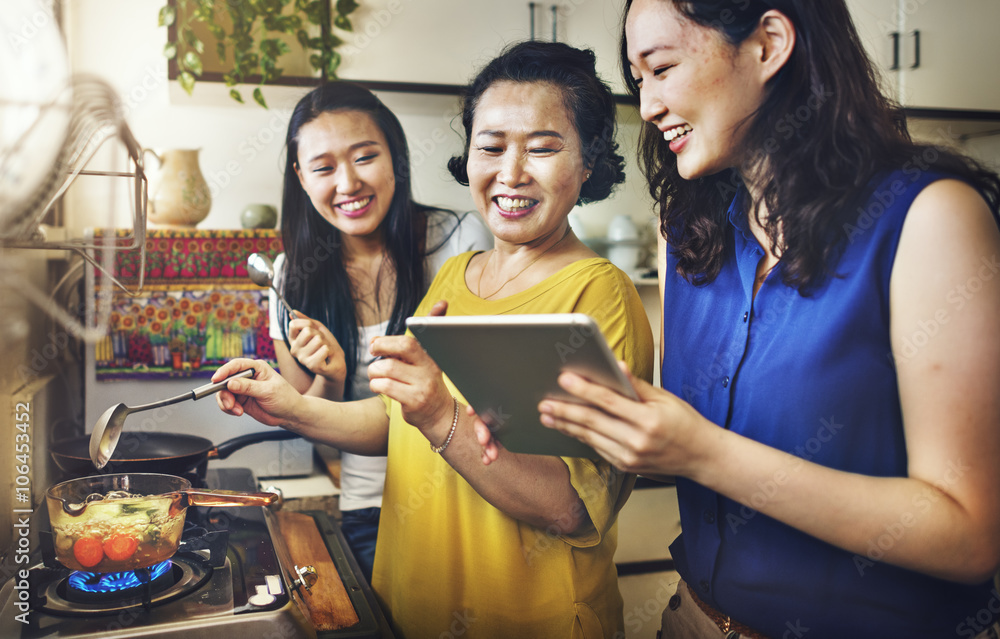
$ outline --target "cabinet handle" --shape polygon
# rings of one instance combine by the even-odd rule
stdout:
[[[900,36],[899,32],[891,32],[890,36],[893,42],[893,63],[889,70],[899,70],[900,56],[899,45],[900,47]]]
[[[913,33],[915,49],[914,52],[914,62],[911,68],[914,69],[919,68],[921,63],[921,36],[919,30],[914,30]]]
[[[558,5],[555,4],[551,5],[552,19],[552,42],[558,42]]]
[[[530,21],[530,40],[533,41],[535,40],[535,12],[536,2],[529,2],[528,5],[529,9]]]

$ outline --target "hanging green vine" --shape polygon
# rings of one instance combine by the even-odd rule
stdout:
[[[177,39],[166,44],[163,55],[177,62],[179,84],[189,95],[203,72],[203,59],[206,43],[195,33],[194,26],[200,22],[215,40],[215,51],[221,61],[231,54],[232,66],[223,76],[232,98],[241,104],[245,100],[235,85],[247,83],[251,77],[260,76],[260,83],[253,91],[253,98],[261,107],[268,108],[260,86],[272,83],[283,74],[283,69],[277,65],[280,57],[292,51],[290,45],[278,36],[293,35],[303,50],[309,52],[310,64],[323,80],[334,79],[342,58],[336,50],[343,42],[333,31],[331,27],[350,32],[354,30],[349,17],[359,6],[356,0],[285,0],[175,0],[160,8],[159,26],[176,26]],[[319,28],[319,35],[309,34],[309,24]]]

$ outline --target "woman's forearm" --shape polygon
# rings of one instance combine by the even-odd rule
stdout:
[[[322,375],[315,375],[308,389],[303,394],[311,396],[318,397],[332,401],[338,402],[343,400],[345,384],[342,380],[338,382],[329,379]]]
[[[383,402],[377,397],[347,402],[336,402],[314,396],[303,396],[299,411],[283,427],[299,434],[309,440],[333,446],[347,452],[362,455],[381,456],[386,454],[389,422]]]
[[[570,473],[565,463],[557,457],[519,454],[503,451],[496,462],[484,467],[482,460],[482,448],[474,436],[473,419],[466,414],[464,406],[459,405],[459,421],[454,436],[442,456],[486,501],[511,517],[557,534],[571,534],[587,521],[587,515],[582,501],[570,482]],[[442,441],[432,443],[441,445],[448,430],[443,430]]]
[[[705,457],[698,460],[689,475],[693,480],[744,505],[741,517],[728,523],[737,528],[759,512],[855,554],[855,563],[860,571],[882,561],[949,580],[977,583],[989,578],[997,568],[996,542],[986,533],[990,528],[953,497],[952,492],[972,471],[972,464],[995,463],[991,460],[956,459],[939,477],[921,479],[910,477],[874,477],[831,469],[718,428],[709,437],[711,441]]]

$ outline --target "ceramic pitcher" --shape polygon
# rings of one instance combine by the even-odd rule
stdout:
[[[157,152],[151,149],[144,149],[144,156],[151,155],[157,160],[158,167],[146,167],[151,169],[149,176],[148,220],[157,226],[172,227],[194,227],[207,216],[211,206],[211,194],[207,183],[200,169],[198,159],[199,149],[174,149]]]

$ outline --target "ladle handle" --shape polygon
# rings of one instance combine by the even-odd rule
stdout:
[[[255,373],[255,369],[246,369],[227,378],[221,381],[209,384],[196,388],[191,391],[191,399],[197,400],[209,395],[213,394],[225,388],[229,380],[237,378],[252,378]]]
[[[229,507],[252,506],[269,506],[278,499],[278,495],[272,492],[250,493],[243,493],[234,491],[218,490],[188,489],[180,492],[184,495],[189,506]]]

